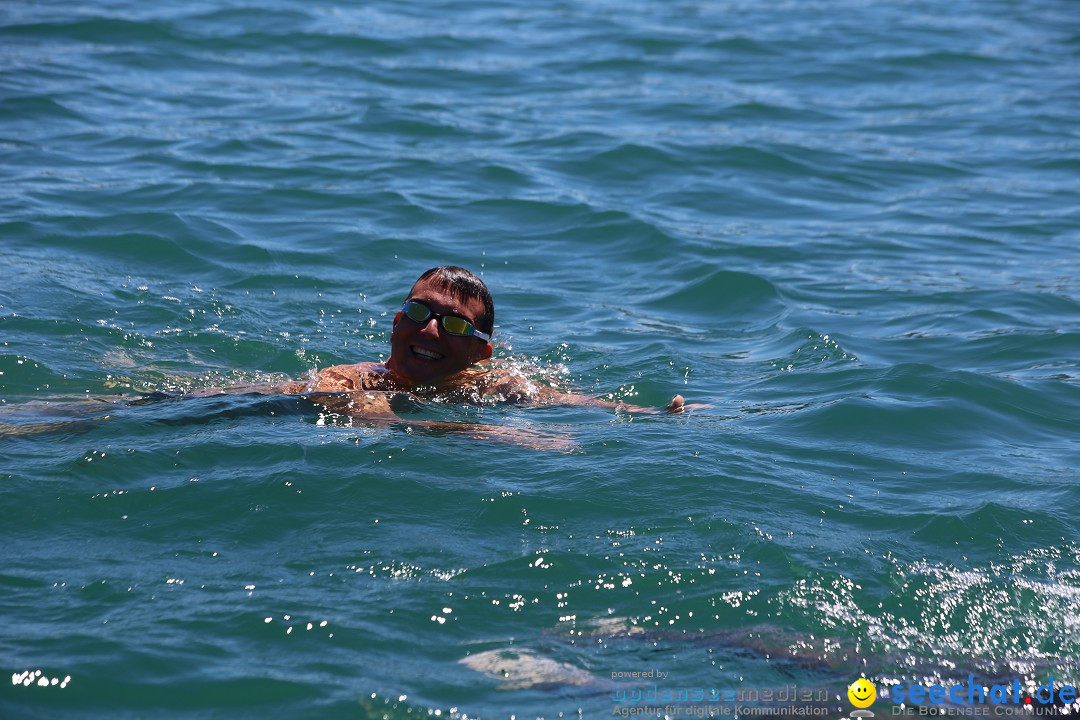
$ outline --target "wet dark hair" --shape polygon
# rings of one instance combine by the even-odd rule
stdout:
[[[417,280],[413,286],[427,280],[437,287],[448,292],[453,296],[462,300],[478,299],[484,304],[484,312],[476,321],[477,330],[491,334],[494,328],[494,304],[490,293],[484,282],[476,275],[470,271],[458,266],[439,266],[425,271]]]

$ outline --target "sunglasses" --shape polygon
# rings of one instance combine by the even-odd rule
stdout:
[[[435,313],[423,303],[418,301],[408,301],[403,306],[402,311],[410,320],[424,325],[432,317],[436,318],[444,329],[452,335],[477,337],[485,341],[490,341],[491,334],[477,330],[473,324],[461,317],[452,315],[443,315]]]

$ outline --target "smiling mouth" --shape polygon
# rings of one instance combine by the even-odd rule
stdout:
[[[441,360],[444,356],[436,352],[415,345],[410,347],[410,349],[415,356],[428,360]]]

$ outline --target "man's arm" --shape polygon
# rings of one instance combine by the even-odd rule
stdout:
[[[484,396],[492,396],[504,401],[524,404],[585,406],[620,409],[630,412],[650,414],[677,413],[703,406],[695,405],[687,406],[682,395],[677,395],[663,408],[644,407],[621,401],[611,401],[584,394],[564,392],[532,380],[516,370],[510,370],[496,366],[491,369],[481,391]]]
[[[320,371],[310,381],[300,381],[292,382],[279,386],[279,392],[290,394],[298,394],[314,392],[353,392],[369,389],[376,389],[381,378],[374,368],[379,367],[374,363],[360,363],[351,365],[339,365],[326,368]]]
[[[678,394],[665,406],[661,408],[640,406],[622,401],[612,401],[585,395],[552,391],[552,398],[550,402],[558,404],[592,406],[645,414],[662,414],[666,413],[675,414],[684,412],[687,408],[684,398]]]

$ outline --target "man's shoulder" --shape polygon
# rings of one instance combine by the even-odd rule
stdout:
[[[342,373],[358,373],[373,372],[381,374],[385,372],[385,367],[382,363],[368,362],[361,363],[337,365],[326,368],[319,372],[327,372],[332,371]]]
[[[477,384],[482,395],[496,398],[502,401],[518,403],[532,403],[544,400],[546,387],[530,378],[528,373],[517,363],[501,359],[490,359],[474,366],[480,375]]]
[[[307,385],[307,392],[345,392],[374,389],[382,380],[385,373],[385,367],[378,363],[366,362],[353,364],[332,366],[319,371],[316,377]]]
[[[470,370],[481,383],[486,385],[491,383],[504,382],[525,377],[513,364],[504,359],[494,359],[484,360],[474,364]]]

